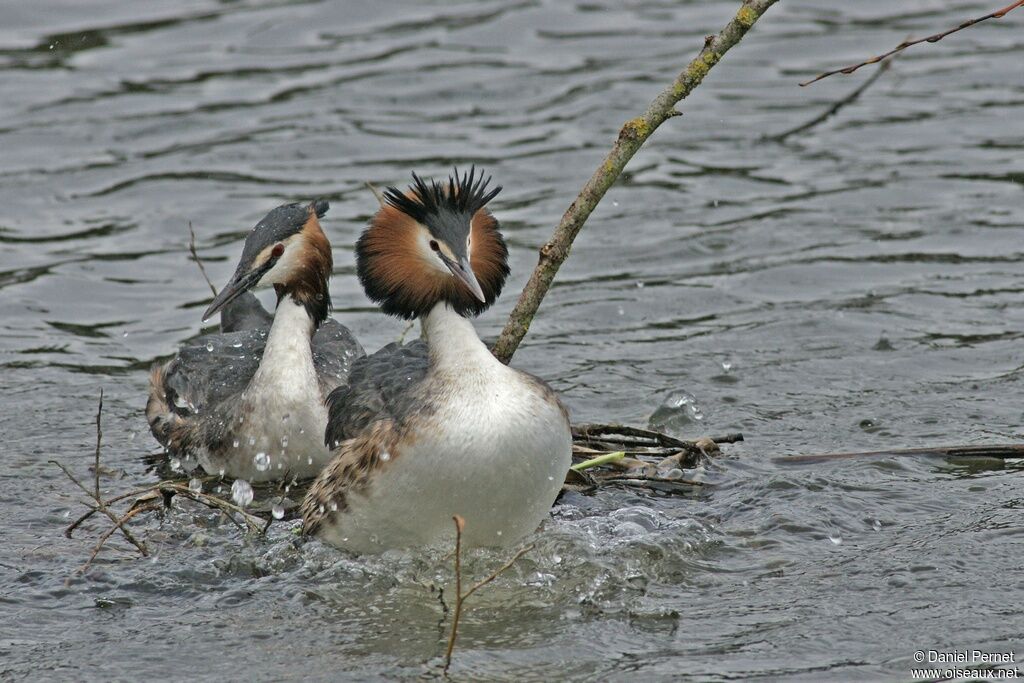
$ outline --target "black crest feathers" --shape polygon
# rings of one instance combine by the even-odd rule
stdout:
[[[425,181],[414,172],[412,173],[413,183],[410,187],[410,196],[393,187],[388,187],[383,193],[386,202],[395,208],[421,223],[425,222],[428,215],[437,215],[445,211],[456,212],[471,216],[481,209],[502,190],[501,185],[487,191],[492,177],[481,174],[477,176],[474,164],[469,172],[460,175],[456,167],[446,183],[433,180]]]

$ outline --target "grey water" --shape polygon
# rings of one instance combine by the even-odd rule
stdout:
[[[740,431],[747,437],[700,473],[709,484],[687,496],[616,488],[562,498],[523,561],[471,599],[450,675],[458,680],[907,680],[917,650],[1015,652],[1024,657],[1023,486],[1020,463],[895,457],[787,465],[785,455],[1021,441],[1024,385],[1024,10],[907,52],[862,97],[831,120],[779,143],[769,137],[815,116],[869,77],[872,67],[801,89],[797,82],[996,8],[982,0],[802,1],[775,5],[640,152],[591,218],[513,363],[551,381],[578,420],[645,424],[657,412],[685,437]],[[111,496],[158,480],[143,457],[159,450],[143,419],[148,367],[200,332],[209,292],[187,250],[189,221],[214,282],[227,280],[247,229],[277,203],[324,197],[333,205],[323,224],[335,247],[334,312],[371,350],[400,336],[404,325],[377,314],[354,278],[352,244],[376,205],[363,183],[402,184],[412,172],[441,176],[455,164],[484,166],[505,189],[493,205],[510,244],[513,274],[503,299],[477,322],[482,336],[498,333],[547,236],[618,133],[733,14],[739,2],[485,1],[372,3],[270,0],[152,2],[35,0],[0,5],[0,678],[14,680],[376,680],[439,677],[447,625],[436,588],[451,596],[449,563],[442,556],[400,552],[364,559],[296,539],[289,524],[274,524],[266,539],[248,538],[206,509],[183,504],[132,525],[154,552],[145,560],[116,537],[85,576],[76,574],[105,525],[90,521],[70,540],[61,531],[84,510],[80,495],[50,459],[90,478],[97,394],[104,389],[102,490]],[[483,551],[469,560],[478,577],[507,557]]]

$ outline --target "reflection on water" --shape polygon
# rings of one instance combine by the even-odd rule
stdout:
[[[1020,439],[1021,387],[1024,88],[1020,82],[1021,18],[1014,14],[907,53],[859,100],[830,122],[779,143],[765,138],[814,116],[866,78],[870,70],[800,89],[796,81],[981,13],[977,3],[865,2],[778,4],[639,155],[591,219],[515,362],[553,381],[579,420],[668,421],[687,434],[743,431],[748,442],[731,447],[694,496],[658,496],[624,489],[564,497],[525,560],[474,599],[461,633],[455,673],[466,678],[580,679],[902,678],[919,648],[1008,650],[1019,638],[1017,571],[1020,564],[1018,466],[891,458],[782,466],[772,458],[784,454]],[[399,336],[403,325],[377,316],[353,278],[352,242],[376,205],[363,183],[403,183],[411,170],[443,175],[453,163],[483,165],[506,188],[494,207],[510,240],[513,274],[507,296],[478,322],[484,336],[497,333],[549,232],[616,134],[734,11],[736,3],[361,3],[191,0],[170,4],[40,2],[5,7],[0,37],[0,416],[4,525],[0,558],[0,673],[15,678],[133,678],[142,669],[162,677],[391,678],[436,673],[445,638],[437,589],[451,578],[442,556],[352,559],[315,543],[300,545],[283,522],[266,542],[246,540],[210,512],[187,507],[144,525],[154,558],[107,550],[86,578],[66,579],[92,550],[89,533],[68,541],[59,531],[82,507],[50,457],[86,474],[98,388],[106,389],[104,486],[121,491],[153,480],[140,456],[155,448],[142,416],[148,365],[198,333],[208,292],[186,250],[190,220],[214,280],[226,278],[248,227],[277,203],[325,196],[333,205],[324,226],[335,246],[337,315],[371,349]],[[469,564],[480,575],[499,558],[482,553]]]

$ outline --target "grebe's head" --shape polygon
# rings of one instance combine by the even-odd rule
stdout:
[[[288,294],[306,308],[315,325],[319,325],[327,316],[330,306],[328,281],[333,265],[330,245],[317,220],[324,215],[330,206],[326,200],[317,200],[309,204],[294,203],[280,206],[272,210],[255,226],[246,239],[242,254],[234,274],[203,315],[204,321],[246,291],[258,287],[274,285],[280,298]]]
[[[497,221],[484,206],[502,190],[500,186],[488,191],[490,178],[473,170],[460,176],[456,169],[446,182],[425,181],[413,173],[413,183],[405,193],[391,186],[384,193],[384,203],[356,244],[357,274],[368,296],[380,305],[385,313],[408,319],[426,315],[439,301],[447,302],[454,311],[464,316],[476,315],[487,309],[499,295],[509,272],[507,261],[508,252]]]

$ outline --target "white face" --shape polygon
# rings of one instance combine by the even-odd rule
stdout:
[[[284,251],[272,268],[265,273],[256,287],[264,287],[272,285],[285,283],[300,265],[301,239],[301,233],[292,236],[281,242],[277,243],[284,247]],[[259,261],[264,262],[270,258],[275,246],[266,248],[260,255]]]
[[[453,256],[447,245],[436,240],[425,227],[420,226],[417,232],[417,249],[423,259],[428,265],[439,273],[451,276],[451,272],[439,255],[438,249],[451,259]],[[437,251],[431,245],[432,242],[437,244]]]

